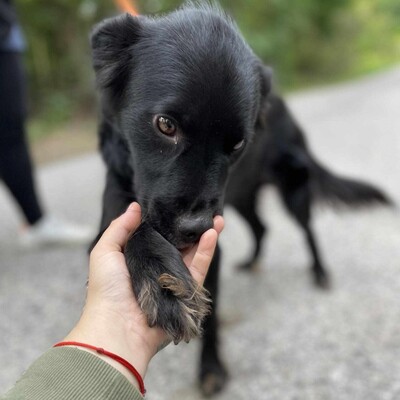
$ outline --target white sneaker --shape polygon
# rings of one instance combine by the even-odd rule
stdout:
[[[96,237],[94,230],[89,227],[71,223],[57,218],[53,216],[45,216],[34,225],[23,230],[20,235],[20,242],[22,246],[27,248],[38,247],[47,245],[62,244],[87,244]]]

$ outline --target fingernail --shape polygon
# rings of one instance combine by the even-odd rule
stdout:
[[[130,210],[130,211],[132,210],[136,210],[138,208],[138,204],[137,202],[133,202],[128,206],[127,211]]]

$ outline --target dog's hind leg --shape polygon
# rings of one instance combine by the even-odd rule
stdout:
[[[310,225],[309,221],[308,223],[302,226],[305,232],[308,245],[312,254],[314,261],[312,267],[312,273],[314,278],[315,284],[319,287],[323,289],[328,289],[330,286],[330,279],[328,274],[326,270],[323,266],[321,260],[318,248],[316,243],[315,236]]]
[[[219,270],[220,266],[220,249],[218,245],[205,282],[205,287],[210,293],[212,301],[211,312],[204,321],[203,326],[203,334],[199,377],[201,390],[205,396],[210,396],[222,390],[225,385],[228,378],[227,372],[220,359],[218,348],[218,319],[217,315]]]
[[[316,241],[315,236],[311,227],[311,193],[307,184],[305,184],[295,188],[279,188],[284,202],[291,215],[295,218],[304,231],[309,249],[313,258],[313,262],[311,270],[315,284],[319,287],[324,289],[329,288],[330,284],[329,276],[323,265]]]
[[[262,242],[263,238],[267,231],[267,227],[261,222],[260,218],[257,213],[256,206],[256,194],[254,193],[245,200],[232,204],[233,206],[248,223],[252,233],[255,240],[254,249],[252,254],[250,258],[244,262],[238,265],[238,269],[246,271],[255,271],[257,268],[257,262],[259,255],[261,251]]]

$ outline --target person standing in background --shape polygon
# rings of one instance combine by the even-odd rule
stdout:
[[[43,210],[35,185],[33,167],[26,136],[25,127],[27,111],[26,80],[23,65],[23,55],[26,45],[21,27],[11,0],[0,0],[0,178],[4,183],[17,203],[27,223],[20,232],[20,241],[23,246],[31,246],[56,243],[74,243],[87,242],[92,239],[92,230],[86,227],[75,225],[48,215]]]

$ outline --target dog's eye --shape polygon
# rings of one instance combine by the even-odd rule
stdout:
[[[244,138],[243,140],[239,141],[233,148],[234,151],[236,151],[240,149],[244,146],[245,142]]]
[[[168,136],[172,136],[176,134],[177,128],[173,121],[167,117],[163,116],[158,116],[156,120],[156,125],[160,132]]]

